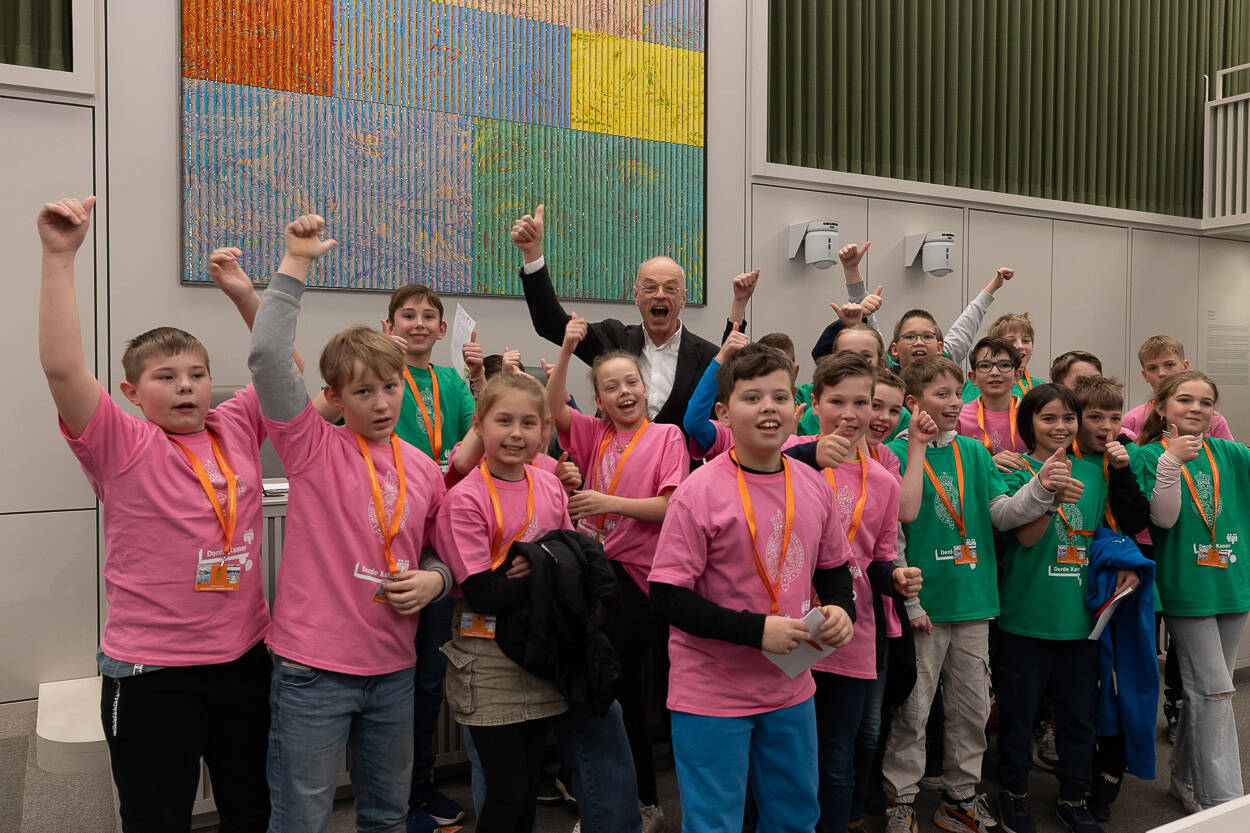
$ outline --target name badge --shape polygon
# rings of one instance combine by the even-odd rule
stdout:
[[[492,639],[496,639],[496,617],[492,615],[483,615],[466,611],[461,613],[460,632],[461,636],[467,637]]]
[[[1081,566],[1087,564],[1086,554],[1087,550],[1084,545],[1069,544],[1067,545],[1059,545],[1057,551],[1057,563],[1061,564]]]
[[[386,587],[389,582],[384,581],[377,583],[376,588],[372,597],[372,601],[389,606],[391,603],[386,593]],[[393,579],[393,574],[387,577]]]
[[[241,572],[241,565],[237,563],[228,564],[220,563],[211,565],[205,564],[197,565],[195,580],[195,591],[217,592],[238,591]]]
[[[597,542],[602,544],[604,537],[603,532],[598,529],[597,524],[597,516],[584,518],[578,523],[578,531],[583,533],[591,537]]]
[[[1195,544],[1194,548],[1198,566],[1227,569],[1230,561],[1235,561],[1230,544],[1212,544]]]
[[[957,565],[977,565],[976,542],[975,538],[965,537],[959,546],[958,555],[954,563]]]

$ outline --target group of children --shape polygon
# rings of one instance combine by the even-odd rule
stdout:
[[[1093,782],[1146,771],[1141,728],[1146,719],[1153,753],[1154,698],[1139,648],[1152,649],[1155,580],[1183,690],[1171,786],[1190,811],[1241,794],[1230,668],[1250,597],[1236,554],[1250,499],[1250,452],[1215,433],[1216,385],[1186,365],[1179,343],[1161,336],[1142,347],[1143,374],[1156,390],[1132,438],[1120,388],[1088,353],[1060,356],[1048,384],[1028,374],[1033,332],[1026,316],[1004,315],[972,344],[994,295],[1015,273],[1002,268],[945,335],[925,310],[904,313],[888,344],[874,326],[883,288],[865,294],[857,269],[869,244],[841,251],[851,299],[817,345],[811,383],[800,385],[790,337],[731,332],[689,402],[682,427],[651,422],[637,356],[610,351],[591,366],[595,416],[571,407],[566,374],[588,325],[574,315],[545,385],[524,372],[514,351],[488,358],[475,338],[464,348],[468,379],[429,360],[446,327],[438,295],[416,284],[395,291],[382,330],[352,326],[329,339],[319,360],[324,389],[310,398],[293,339],[308,272],[333,245],[321,216],[303,215],[284,227],[285,255],[261,298],[230,248],[214,251],[209,272],[251,329],[250,385],[211,409],[208,351],[191,334],[163,326],[128,343],[121,392],[144,416],[125,413],[89,372],[81,341],[71,268],[94,207],[94,198],[45,205],[37,221],[44,250],[38,346],[64,434],[104,506],[108,619],[100,645],[101,711],[126,830],[187,830],[201,756],[208,766],[223,830],[326,830],[344,755],[350,763],[359,830],[426,831],[461,821],[464,811],[434,787],[432,732],[442,701],[466,731],[478,831],[530,832],[548,729],[571,768],[581,827],[589,833],[662,829],[644,681],[656,655],[668,656],[667,704],[684,830],[738,831],[747,813],[760,830],[842,832],[860,827],[873,782],[884,784],[889,833],[916,831],[914,802],[926,773],[926,727],[940,691],[943,759],[937,826],[958,833],[1032,833],[1028,780],[1038,710],[1054,712],[1060,819],[1076,833],[1096,833],[1112,799]],[[271,613],[255,565],[261,523],[259,445],[269,437],[290,479],[284,549]],[[978,787],[992,700],[997,703],[1001,793],[996,814]],[[1097,605],[1128,593],[1102,642],[1088,639]],[[783,671],[781,656],[815,649],[814,666]],[[554,634],[547,652],[526,641],[532,633]]]

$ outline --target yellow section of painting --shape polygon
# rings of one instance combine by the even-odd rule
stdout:
[[[570,42],[570,128],[702,147],[704,140],[704,54],[597,33],[573,30]]]

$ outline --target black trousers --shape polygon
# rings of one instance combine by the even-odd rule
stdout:
[[[259,643],[238,659],[229,663],[167,668],[139,676],[102,679],[101,716],[120,802],[120,812],[125,833],[188,831],[202,759],[207,763],[222,833],[263,833],[268,825],[270,805],[266,775],[271,659],[263,643]]]
[[[621,662],[621,679],[617,692],[625,728],[631,749],[638,788],[638,799],[645,805],[659,804],[651,738],[647,718],[646,671],[658,633],[657,620],[648,597],[628,575],[618,562],[612,561],[617,580],[619,609],[609,618],[608,633]]]
[[[482,766],[486,790],[485,799],[476,826],[477,833],[531,833],[536,815],[536,793],[542,769],[542,751],[549,720],[541,719],[505,725],[468,727]]]

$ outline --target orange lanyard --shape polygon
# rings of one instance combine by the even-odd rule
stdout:
[[[402,522],[406,500],[406,476],[401,454],[401,444],[397,435],[392,434],[390,439],[398,481],[398,493],[393,507],[389,525],[387,521],[385,504],[377,474],[365,439],[361,435],[356,434],[357,443],[366,465],[370,484],[374,509],[379,528],[383,536],[385,558],[388,571],[392,574],[399,573],[399,568],[392,551],[392,544],[399,531]]]
[[[776,614],[779,610],[779,587],[784,571],[794,519],[794,502],[790,467],[786,457],[782,457],[784,476],[785,499],[782,549],[777,571],[778,580],[776,584],[769,578],[766,567],[760,557],[757,541],[757,526],[753,507],[742,469],[735,450],[731,449],[729,455],[737,467],[737,477],[739,494],[752,542],[753,555],[757,574],[767,590],[770,600],[770,612]]]
[[[873,445],[869,445],[869,456],[875,461],[880,462],[880,458],[879,453],[877,446]]]
[[[851,521],[846,533],[848,544],[852,546],[861,523],[864,509],[866,504],[868,461],[861,456],[859,461],[861,469],[861,491],[854,508]],[[837,490],[834,468],[825,468],[823,472],[826,479],[836,494]]]
[[[613,496],[627,460],[638,441],[651,424],[646,418],[635,432],[619,458],[609,485],[604,493]],[[592,474],[592,482],[598,483],[601,472],[601,465],[607,447],[616,435],[618,431],[614,428],[605,435],[601,442],[594,460],[594,468]],[[605,527],[606,515],[599,515],[596,522],[597,528],[602,531]]]
[[[1074,528],[1068,519],[1061,503],[1057,509],[1057,513],[1062,521],[1068,532],[1068,538],[1081,537],[1093,538],[1094,534],[1094,530],[1086,530]],[[1026,468],[1035,476],[1037,476],[1036,470],[1031,466],[1026,457],[1024,460]],[[1109,515],[1109,505],[1107,511]]]
[[[410,369],[405,365],[404,370],[405,380],[415,400],[420,412],[428,439],[431,445],[432,457],[436,463],[441,463],[442,447],[442,432],[439,387],[438,380],[431,365],[428,369],[431,380],[433,419],[427,409]]]
[[[1215,544],[1216,534],[1215,528],[1219,509],[1220,477],[1218,468],[1214,460],[1207,442],[1203,439],[1202,444],[1212,471],[1213,487],[1213,502],[1212,517],[1208,519],[1199,499],[1193,479],[1186,467],[1182,465],[1181,471],[1194,504],[1204,523],[1210,532],[1212,543]],[[1166,439],[1160,439],[1165,451],[1168,446]]]
[[[1027,369],[1022,369],[1022,376],[1020,383],[1024,392],[1026,393],[1032,390],[1034,386],[1034,383]]]
[[[983,397],[978,397],[977,418],[977,424],[983,434],[982,442],[985,448],[993,454],[992,444],[985,426],[985,410]],[[1010,402],[1009,409],[1010,450],[1014,450],[1016,434],[1016,410],[1019,398],[1013,395]]]
[[[507,553],[513,543],[517,542],[529,526],[533,517],[534,503],[534,486],[529,465],[523,467],[527,486],[526,517],[514,535],[504,544],[503,539],[503,520],[502,507],[493,482],[493,477],[484,459],[478,468],[485,483],[494,514],[496,525],[492,543],[491,560],[491,571],[497,570],[506,560]]]
[[[956,525],[961,539],[966,537],[966,529],[962,510],[964,497],[964,481],[961,456],[956,442],[951,442],[956,470],[958,494],[961,511],[956,512],[953,504],[943,487],[938,480],[927,459],[924,463],[924,472],[936,491],[937,495],[953,521]]]
[[[1118,534],[1120,530],[1111,510],[1109,497],[1109,493],[1105,508],[1105,518],[1110,529]],[[1109,488],[1109,460],[1104,452],[1102,456],[1102,461],[1103,477]],[[1085,457],[1081,450],[1078,441],[1073,441],[1072,448],[1074,454],[1077,458],[1084,459]]]
[[[207,472],[196,454],[172,435],[166,434],[184,453],[190,465],[200,482],[213,508],[222,528],[224,537],[223,557],[229,556],[237,520],[237,483],[236,478],[213,434],[209,430],[208,434],[212,451],[221,473],[226,480],[227,504],[224,510]]]

